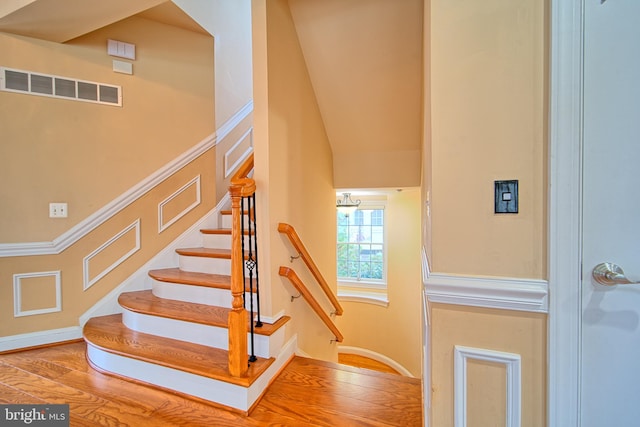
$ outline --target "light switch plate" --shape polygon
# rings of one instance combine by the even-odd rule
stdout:
[[[494,181],[495,197],[494,211],[496,214],[500,213],[518,213],[518,180],[508,180],[504,181]]]

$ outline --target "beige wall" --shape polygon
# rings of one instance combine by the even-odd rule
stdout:
[[[257,183],[258,223],[263,228],[268,227],[268,232],[261,233],[259,257],[261,264],[270,292],[263,300],[267,313],[275,314],[282,310],[295,317],[288,334],[298,333],[298,345],[304,352],[321,359],[336,360],[336,345],[329,342],[333,337],[301,298],[291,302],[290,297],[297,294],[289,283],[278,275],[280,265],[292,267],[316,295],[320,295],[318,286],[308,273],[300,260],[290,265],[288,256],[296,254],[285,238],[275,233],[278,222],[286,222],[294,227],[329,284],[335,288],[335,193],[333,188],[331,151],[286,0],[253,0],[254,59],[254,104],[255,178]]]
[[[215,200],[205,195],[215,194],[215,149],[211,149],[164,181],[58,255],[25,256],[0,258],[0,337],[78,326],[80,316],[131,275],[196,221],[215,207]],[[109,273],[86,290],[83,275],[83,260],[137,220],[140,220],[140,249]],[[202,203],[160,234],[158,231],[158,205],[200,174]],[[93,279],[135,247],[135,230],[123,235],[89,261],[89,278]],[[21,311],[47,309],[56,306],[54,279],[49,275],[37,284],[29,277],[35,273],[60,271],[61,283],[61,312],[14,317],[14,303],[16,296],[13,285],[15,275],[25,275],[21,288],[22,294]],[[197,200],[194,188],[190,188],[185,193],[163,211],[165,224]],[[42,293],[46,293],[46,298],[42,299]]]
[[[172,0],[176,4],[188,14],[214,37],[215,43],[215,87],[216,99],[215,106],[216,112],[215,123],[217,129],[248,103],[252,100],[252,65],[251,26],[251,0],[210,0],[206,1],[190,0]]]
[[[420,185],[421,158],[422,40],[422,0],[315,0],[289,0],[291,10],[304,55],[333,152],[334,182],[336,188],[379,188],[416,187]]]
[[[546,160],[547,38],[548,2],[532,0],[492,0],[488,2],[425,0],[428,16],[428,65],[425,75],[430,87],[426,90],[425,152],[429,152],[423,173],[423,203],[426,208],[429,190],[430,217],[425,209],[423,220],[424,247],[429,256],[431,271],[446,275],[461,275],[470,280],[484,276],[490,285],[492,276],[526,279],[547,279],[546,205],[547,177]],[[431,330],[432,426],[453,426],[454,405],[461,397],[454,384],[453,357],[455,345],[520,355],[522,366],[522,426],[543,426],[546,422],[546,314],[439,304],[433,304],[430,313]],[[469,426],[505,425],[505,366],[470,359],[467,366],[467,413]],[[518,215],[494,215],[494,180],[519,179],[520,201]]]
[[[389,303],[387,307],[357,302],[341,302],[345,314],[336,318],[336,322],[345,337],[343,345],[366,349],[388,357],[406,368],[414,377],[421,378],[422,370],[421,310],[420,235],[415,231],[419,228],[420,214],[420,189],[408,189],[401,192],[388,192],[385,212],[388,259],[387,292]]]
[[[0,181],[6,184],[0,187],[0,197],[3,201],[0,213],[0,243],[51,241],[214,132],[213,41],[211,37],[140,18],[130,18],[64,44],[60,44],[0,33],[0,50],[4,53],[1,66],[123,86],[123,107],[117,107],[5,92],[0,92],[0,125],[2,140],[0,147]],[[137,59],[133,62],[133,76],[112,72],[112,58],[106,54],[106,42],[109,38],[137,44]],[[68,219],[48,219],[49,202],[68,202]]]
[[[0,197],[7,202],[0,213],[0,243],[13,243],[53,240],[214,133],[213,38],[135,16],[63,44],[4,34],[0,34],[0,48],[4,52],[2,66],[123,86],[123,107],[116,107],[4,92],[0,92],[0,128],[2,133],[0,178],[5,183],[0,190]],[[57,255],[0,257],[0,337],[77,326],[79,317],[215,206],[216,149],[210,149]],[[135,222],[139,220],[140,248],[124,261],[85,290],[83,260]],[[162,232],[158,231],[159,204],[199,175],[201,186],[201,204]],[[98,275],[136,247],[135,228],[111,243],[89,260],[89,279],[98,279]],[[133,62],[133,76],[112,72],[112,58],[105,53],[107,38],[136,43],[137,59]],[[193,185],[163,208],[163,219],[165,224],[198,199]],[[49,274],[39,277],[42,272],[60,274],[61,311],[14,317],[14,302],[23,311],[56,309],[56,276]],[[69,219],[48,219],[48,202],[68,202]],[[18,301],[13,282],[17,276],[22,300]]]
[[[545,119],[546,62],[545,47],[545,2],[533,0],[493,0],[489,2],[431,0],[431,152],[432,272],[544,279],[546,275],[546,216]],[[518,215],[495,215],[493,207],[493,180],[519,179],[520,202]]]

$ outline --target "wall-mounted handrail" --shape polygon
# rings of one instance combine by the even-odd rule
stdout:
[[[248,352],[247,333],[246,328],[250,318],[245,308],[244,293],[245,295],[244,259],[243,236],[244,232],[243,228],[244,220],[243,198],[254,196],[256,188],[255,181],[247,176],[253,168],[253,154],[251,154],[234,175],[231,180],[229,191],[231,199],[232,221],[231,266],[231,284],[232,308],[228,316],[228,333],[229,347],[228,358],[230,375],[237,377],[244,376],[248,370],[247,356]],[[253,311],[251,317],[251,334],[253,343]],[[254,215],[250,212],[250,221],[254,219]]]
[[[280,276],[288,278],[289,280],[294,286],[320,318],[335,336],[335,340],[338,342],[343,342],[343,336],[329,316],[324,311],[318,302],[297,275],[293,269],[287,267],[281,266],[279,270]]]
[[[315,264],[311,256],[305,247],[293,226],[285,223],[279,223],[278,228],[279,232],[286,235],[295,249],[297,250],[300,256],[314,277],[321,287],[333,306],[336,315],[342,315],[343,310],[338,300]]]

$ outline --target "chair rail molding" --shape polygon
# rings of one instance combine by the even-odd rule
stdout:
[[[428,302],[511,310],[544,313],[548,313],[548,282],[544,280],[493,277],[482,277],[458,275],[435,273],[430,273],[424,284],[425,291]]]

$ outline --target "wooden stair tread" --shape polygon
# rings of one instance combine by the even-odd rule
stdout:
[[[231,277],[227,275],[211,274],[212,273],[193,272],[185,271],[178,268],[167,268],[163,269],[157,269],[148,271],[149,276],[156,280],[164,282],[185,284],[197,286],[209,287],[223,289],[230,289],[230,285]]]
[[[232,233],[232,229],[230,228],[218,228],[216,229],[202,229],[199,231],[203,234],[218,235],[231,235]],[[244,232],[245,235],[248,235],[250,231],[246,230]],[[251,234],[254,234],[253,230]]]
[[[151,270],[148,272],[149,276],[156,280],[169,283],[182,284],[205,287],[230,290],[231,276],[217,274],[198,272],[193,272],[182,270],[179,268],[166,268],[162,269]],[[250,278],[245,278],[245,291],[250,293]]]
[[[133,312],[189,322],[224,328],[228,328],[228,315],[231,309],[227,308],[209,305],[192,303],[156,297],[150,290],[121,293],[117,302],[124,308]],[[284,316],[273,324],[265,323],[260,327],[254,327],[254,333],[261,335],[270,336],[290,319],[288,316]],[[247,330],[250,331],[250,324],[247,324]]]
[[[269,359],[259,358],[251,364],[245,377],[232,377],[228,371],[228,351],[215,348],[138,332],[128,329],[122,322],[122,314],[91,318],[84,326],[83,333],[85,340],[91,345],[107,352],[177,370],[245,387],[249,387],[273,362],[274,358]]]
[[[229,249],[212,248],[200,247],[195,248],[180,248],[175,250],[179,255],[210,258],[227,259],[231,259],[231,250]],[[249,252],[245,251],[244,259],[248,259],[248,253]]]

